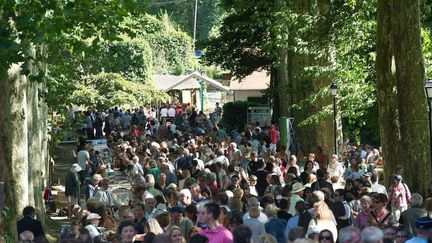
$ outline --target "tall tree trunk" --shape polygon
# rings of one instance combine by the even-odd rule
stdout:
[[[39,95],[39,90],[42,86],[42,84],[35,82],[30,82],[27,86],[27,105],[28,113],[27,117],[28,125],[28,153],[29,175],[28,181],[29,187],[29,204],[34,205],[37,210],[37,215],[39,220],[44,223],[45,221],[44,204],[42,194],[44,187],[44,179],[46,176],[44,154],[47,149],[43,140],[46,129],[46,121],[44,117],[42,108],[45,104]]]
[[[377,93],[378,97],[381,145],[383,149],[385,178],[386,183],[390,183],[392,174],[395,170],[396,166],[401,164],[401,140],[399,127],[398,108],[398,97],[396,91],[394,57],[392,30],[391,21],[393,0],[379,0],[377,11],[377,40],[376,48],[377,56],[376,61],[377,83]]]
[[[289,87],[288,68],[288,39],[286,35],[282,33],[275,33],[277,35],[286,36],[279,40],[276,47],[277,59],[278,63],[277,70],[277,90],[279,102],[279,115],[289,117],[289,108],[290,102],[288,88]],[[275,13],[280,13],[281,12],[285,11],[286,5],[285,0],[275,0]],[[275,17],[275,26],[284,26],[282,19],[276,14]],[[282,30],[282,28],[276,27],[276,29]]]
[[[3,230],[2,234],[16,239],[16,222],[21,214],[24,207],[28,205],[29,201],[28,194],[29,194],[28,179],[29,178],[28,155],[27,118],[26,90],[27,80],[25,76],[20,75],[21,67],[15,63],[8,71],[8,78],[0,82],[0,115],[0,142],[0,175],[0,181],[5,181],[5,205],[8,209],[8,213],[3,222]]]
[[[423,90],[425,77],[422,53],[420,22],[420,11],[419,0],[393,0],[393,7],[392,12],[394,17],[392,20],[393,42],[394,46],[396,70],[396,83],[399,100],[399,118],[403,150],[402,159],[407,182],[415,191],[424,192],[425,186],[431,175],[430,144],[430,136],[429,131],[427,105]]]
[[[332,153],[334,153],[334,123],[333,112],[331,114],[323,118],[316,126],[316,140],[317,144],[321,147],[326,160],[327,161]],[[331,43],[325,42],[321,42],[321,52],[323,52],[322,57],[316,59],[316,65],[321,67],[325,67],[331,65],[331,58],[330,49]],[[314,85],[316,92],[318,92],[329,87],[333,81],[324,73],[314,79]],[[330,28],[331,22],[323,22],[318,25],[316,32],[317,37],[310,37],[325,40],[327,35]],[[325,16],[329,14],[330,4],[330,0],[317,0],[318,10],[318,15]],[[321,110],[325,107],[333,104],[333,98],[329,93],[329,97],[318,99],[315,104],[316,110]],[[337,124],[341,124],[341,122],[337,120]],[[340,128],[339,131],[343,131]]]

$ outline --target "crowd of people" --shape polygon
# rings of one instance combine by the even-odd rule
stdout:
[[[88,111],[101,118],[102,125],[98,128],[87,126],[87,138],[104,136],[113,155],[114,163],[108,166],[83,138],[78,146],[77,163],[73,164],[66,177],[66,192],[70,205],[67,216],[71,218],[71,225],[61,230],[60,242],[136,242],[247,243],[326,242],[430,242],[432,235],[432,182],[429,187],[426,201],[419,193],[412,193],[403,178],[403,167],[394,172],[392,185],[387,188],[379,183],[384,161],[379,148],[346,143],[342,155],[330,155],[328,160],[320,147],[306,154],[301,151],[291,155],[287,148],[279,143],[279,132],[276,124],[247,124],[241,132],[235,127],[228,131],[217,123],[222,112],[218,104],[213,119],[193,108],[171,105],[162,108],[160,119],[145,115],[144,107],[123,113],[116,109],[111,110],[102,118],[100,112]],[[119,176],[127,176],[131,187],[126,205],[121,203],[110,188],[109,168],[114,167]],[[37,240],[41,234],[18,226],[20,238]]]

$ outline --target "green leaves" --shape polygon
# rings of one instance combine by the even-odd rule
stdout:
[[[75,106],[90,107],[96,106],[100,109],[107,109],[116,106],[129,107],[137,107],[144,104],[148,104],[159,100],[164,101],[168,100],[168,96],[164,93],[160,91],[156,91],[155,88],[148,84],[143,84],[134,80],[128,80],[119,74],[113,73],[103,73],[99,74],[83,77],[76,86],[71,96],[71,100],[73,100]]]

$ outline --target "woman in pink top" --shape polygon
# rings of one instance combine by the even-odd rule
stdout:
[[[355,216],[356,218],[355,222],[357,227],[361,230],[363,230],[367,225],[368,227],[368,216],[371,210],[372,200],[369,196],[365,195],[360,198],[360,202],[362,207],[362,210],[356,215],[353,214],[354,218]]]

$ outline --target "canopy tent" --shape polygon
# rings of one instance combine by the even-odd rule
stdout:
[[[200,74],[200,73],[196,71],[188,75],[183,76],[163,75],[156,75],[155,78],[156,85],[162,89],[165,92],[172,90],[187,90],[200,89],[200,81],[207,83],[208,85],[225,92],[231,93],[229,87],[223,85],[219,82]],[[166,85],[167,83],[171,83],[167,86]]]
[[[212,87],[213,88],[222,91],[231,95],[232,93],[229,87],[223,85],[219,82],[200,74],[200,73],[196,71],[186,75],[182,75],[178,76],[172,75],[155,75],[154,78],[155,84],[158,89],[167,92],[173,90],[177,90],[181,91],[182,103],[200,104],[201,110],[205,109],[203,101],[205,99],[208,101],[204,96],[205,90],[205,85],[206,83],[208,88]]]

